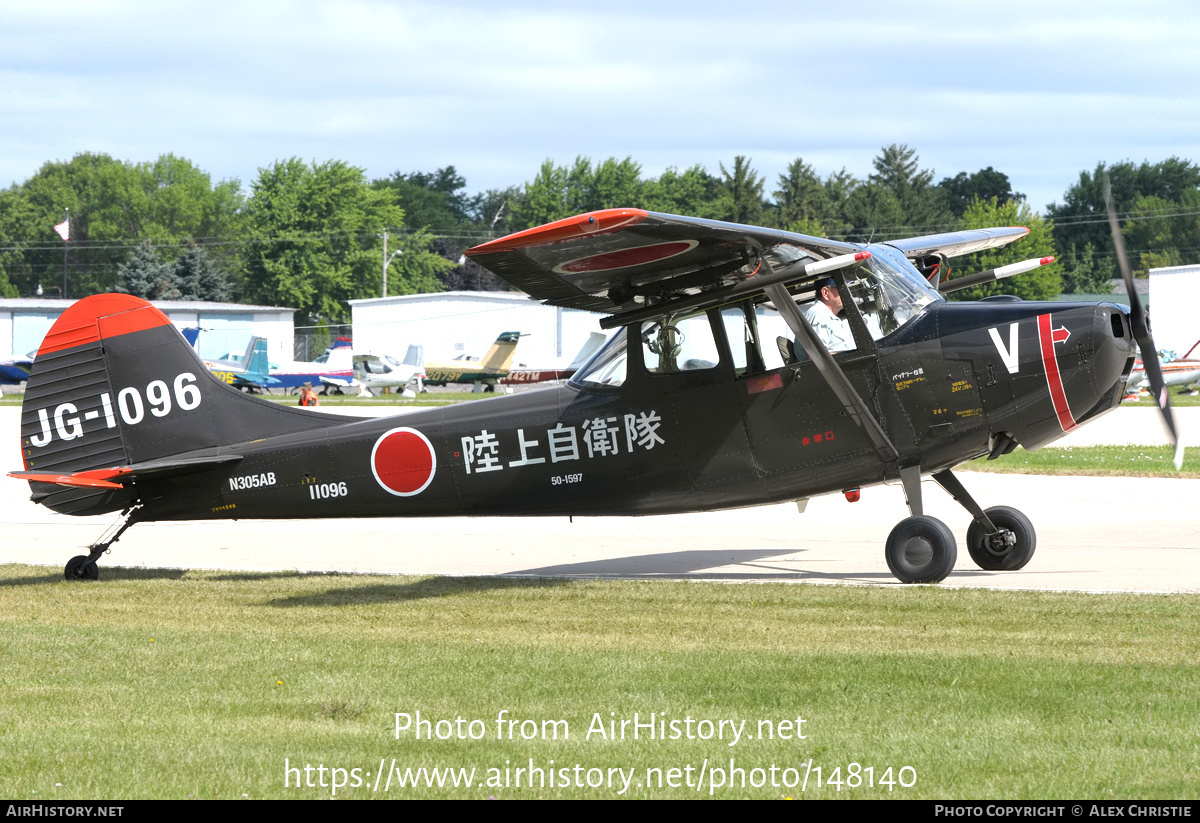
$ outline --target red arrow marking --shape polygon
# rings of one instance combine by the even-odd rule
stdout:
[[[1038,315],[1038,327],[1040,347],[1050,396],[1061,427],[1064,433],[1077,426],[1069,407],[1054,349],[1054,343],[1065,341],[1070,333],[1063,327],[1052,331],[1050,314]]]

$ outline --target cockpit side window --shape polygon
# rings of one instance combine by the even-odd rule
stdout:
[[[647,371],[653,374],[674,373],[715,369],[721,359],[709,317],[705,312],[683,316],[670,316],[642,323],[640,327],[644,363]]]
[[[748,301],[732,306],[726,306],[720,310],[720,316],[732,358],[732,362],[736,376],[741,377],[745,375],[762,372],[765,368],[759,344],[756,319],[752,311],[752,304]]]

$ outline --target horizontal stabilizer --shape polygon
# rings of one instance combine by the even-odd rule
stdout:
[[[65,474],[22,471],[10,472],[8,476],[19,479],[63,486],[87,488],[122,488],[128,484],[148,480],[154,480],[201,472],[220,466],[238,462],[243,458],[239,455],[226,454],[150,461],[132,465],[89,470]]]

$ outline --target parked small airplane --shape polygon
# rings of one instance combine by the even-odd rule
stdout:
[[[367,352],[356,352],[352,354],[353,377],[361,388],[360,395],[371,395],[374,390],[391,389],[400,389],[404,397],[413,397],[423,390],[424,370],[421,366],[398,360],[390,355]]]
[[[261,337],[252,337],[249,342],[245,356],[240,362],[229,360],[203,360],[204,364],[216,378],[233,387],[250,393],[259,392],[266,388],[276,388],[279,382],[270,374],[267,343],[266,339]]]
[[[356,385],[349,360],[349,348],[345,348],[346,358],[345,365],[323,362],[333,353],[342,352],[342,347],[336,345],[315,362],[293,361],[274,363],[269,361],[267,340],[253,335],[248,342],[246,353],[241,359],[225,358],[203,361],[219,379],[241,389],[257,392],[265,388],[291,390],[300,388],[307,383],[324,386],[326,391],[331,389],[340,394]],[[195,347],[199,329],[186,329],[183,336]]]
[[[503,386],[528,385],[546,382],[567,380],[604,344],[607,336],[598,332],[591,332],[587,340],[576,355],[564,365],[551,365],[540,367],[531,367],[524,364],[518,364],[512,367],[507,376],[497,381]]]
[[[1195,356],[1200,345],[1200,340],[1182,357],[1177,357],[1173,351],[1158,351],[1162,367],[1164,384],[1169,387],[1178,386],[1185,389],[1200,381],[1200,357]],[[1130,399],[1136,399],[1136,391],[1149,388],[1150,384],[1143,361],[1139,353],[1127,382],[1127,390],[1133,394]]]
[[[443,386],[449,384],[473,384],[475,391],[494,392],[496,382],[508,374],[520,336],[520,332],[502,332],[482,359],[471,355],[460,355],[453,360],[424,364],[425,385]]]
[[[27,381],[33,362],[34,358],[31,354],[24,357],[15,357],[10,355],[6,357],[0,357],[0,384],[15,385]]]
[[[1161,371],[1110,205],[1110,221],[1131,305],[1006,301],[948,302],[941,295],[971,277],[931,284],[921,270],[954,257],[1013,242],[1028,233],[1017,227],[963,231],[862,246],[771,229],[626,209],[595,211],[486,243],[466,252],[478,262],[548,304],[608,312],[600,325],[617,331],[567,385],[381,419],[354,419],[291,408],[238,393],[209,374],[164,314],[143,300],[119,293],[84,298],[60,316],[38,350],[22,407],[21,448],[32,501],[64,514],[123,513],[113,531],[66,564],[67,579],[96,579],[97,561],[128,527],[142,521],[262,518],[660,514],[752,506],[842,492],[853,502],[863,486],[900,482],[911,513],[888,535],[883,556],[902,582],[938,582],[950,574],[958,557],[955,535],[942,521],[923,514],[921,477],[928,475],[971,514],[966,546],[978,567],[993,571],[1020,570],[1033,556],[1037,538],[1029,519],[1011,507],[981,508],[951,470],[964,461],[1045,445],[1119,405],[1138,343],[1171,440],[1179,443]],[[793,336],[787,358],[759,333],[759,316],[777,311]],[[817,302],[840,305],[846,327],[836,352],[825,341]],[[515,346],[517,333],[506,332],[498,343]]]

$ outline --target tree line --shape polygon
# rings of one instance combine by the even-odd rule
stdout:
[[[1200,254],[1200,165],[1177,158],[1139,165],[1126,161],[1085,170],[1044,216],[1033,210],[1004,173],[990,167],[936,180],[910,146],[888,145],[872,160],[872,172],[863,180],[842,169],[822,175],[799,157],[772,184],[754,169],[751,158],[738,155],[712,172],[700,165],[647,177],[633,158],[544,163],[524,184],[472,194],[454,166],[369,180],[364,171],[338,160],[312,164],[292,157],[262,168],[246,190],[238,180],[217,181],[186,159],[167,154],[151,162],[131,163],[93,152],[46,164],[27,181],[0,191],[0,296],[60,295],[64,278],[64,244],[52,229],[70,215],[65,267],[68,298],[116,290],[150,298],[234,301],[296,307],[302,323],[345,320],[348,300],[381,295],[386,232],[388,294],[506,288],[502,282],[460,255],[466,248],[494,237],[599,208],[630,207],[737,222],[860,242],[998,225],[1028,225],[1032,234],[1016,246],[953,262],[957,274],[1036,256],[1056,255],[1062,264],[962,294],[969,298],[1006,291],[1028,299],[1052,299],[1060,292],[1105,293],[1117,270],[1102,197],[1103,181],[1109,178],[1135,268],[1195,262]]]

